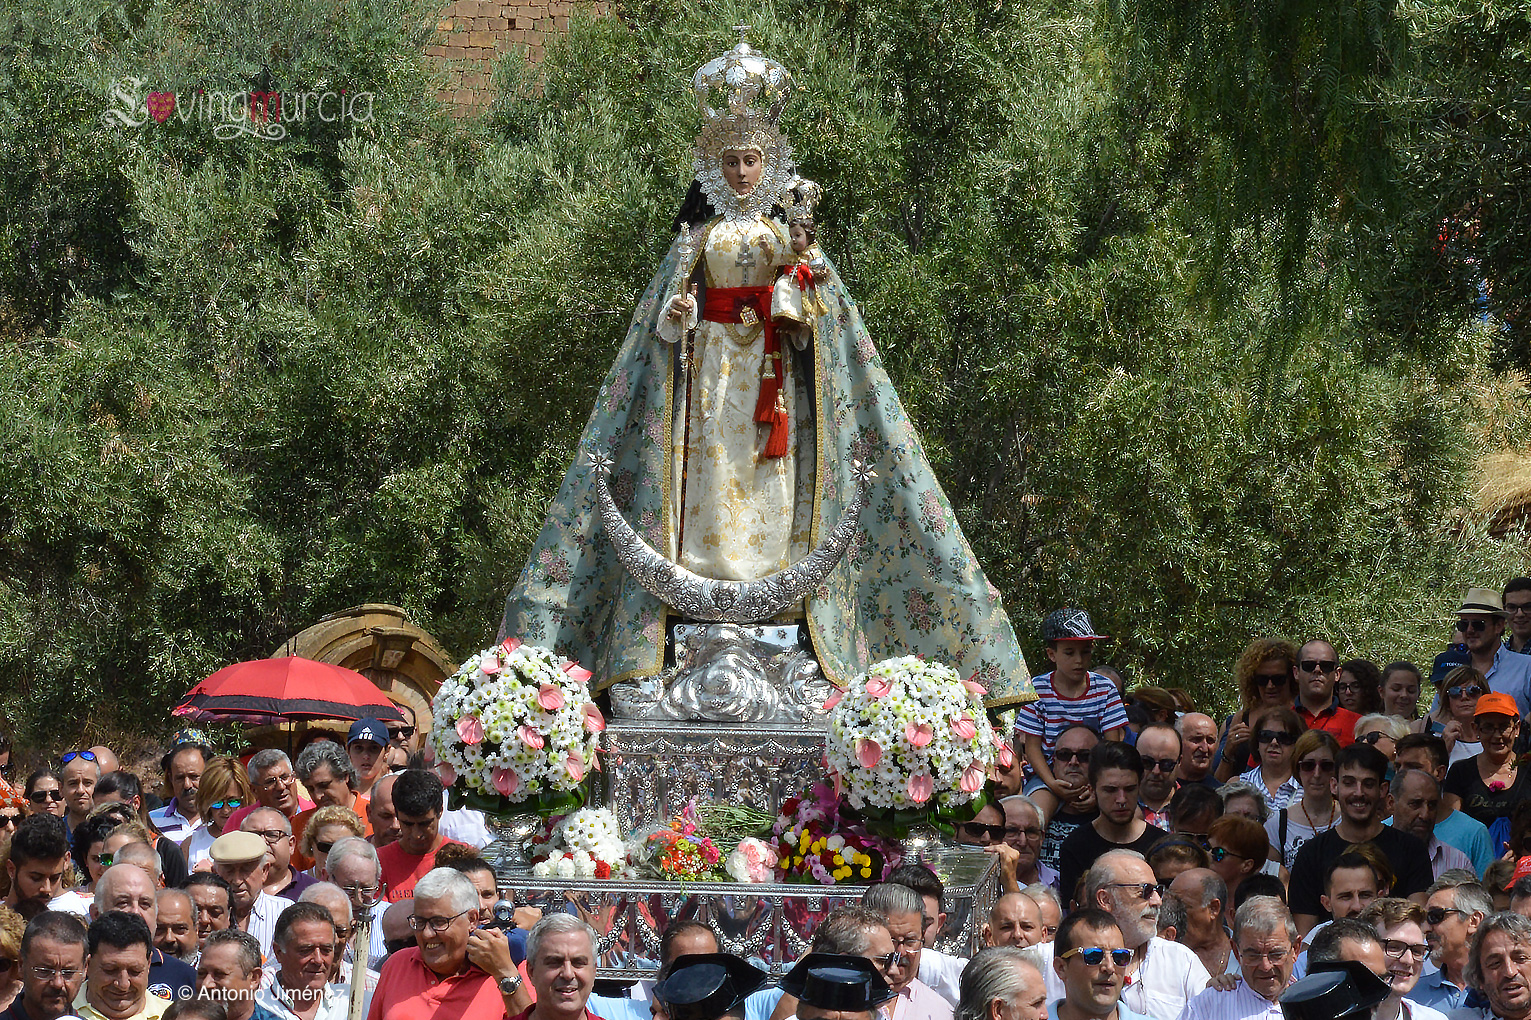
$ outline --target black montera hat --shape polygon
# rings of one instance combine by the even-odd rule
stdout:
[[[1390,992],[1390,985],[1362,963],[1351,961],[1315,963],[1309,975],[1289,986],[1278,998],[1285,1020],[1357,1020],[1368,1015]]]
[[[787,993],[812,1006],[828,1010],[854,1012],[871,1011],[895,995],[871,961],[863,957],[822,953],[809,953],[782,980],[781,987]]]
[[[746,997],[765,983],[766,975],[742,959],[727,953],[689,954],[678,957],[671,963],[668,975],[653,988],[654,997],[666,1004],[671,1020],[715,1020],[741,1007]]]

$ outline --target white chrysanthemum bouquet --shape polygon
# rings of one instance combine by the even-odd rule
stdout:
[[[831,776],[849,804],[866,818],[901,827],[917,821],[949,822],[968,818],[983,805],[984,787],[993,763],[1011,758],[1013,750],[988,722],[983,702],[985,687],[973,680],[963,681],[950,666],[909,656],[879,661],[828,700],[827,759]]]
[[[585,803],[585,778],[590,769],[599,769],[597,742],[606,722],[588,694],[589,672],[548,650],[511,639],[472,656],[442,684],[432,703],[434,722],[426,748],[443,783],[450,789],[452,806],[467,806],[493,814],[528,811],[546,815],[570,811]]]

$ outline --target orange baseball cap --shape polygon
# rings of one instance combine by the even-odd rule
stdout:
[[[1500,714],[1518,718],[1521,714],[1514,696],[1497,692],[1490,692],[1479,697],[1474,710],[1474,717],[1489,714]]]

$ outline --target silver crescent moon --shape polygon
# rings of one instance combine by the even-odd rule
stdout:
[[[615,548],[619,560],[645,590],[690,619],[707,622],[752,624],[769,620],[813,592],[841,560],[859,526],[859,512],[869,497],[869,481],[874,475],[858,466],[856,493],[832,531],[808,555],[785,568],[755,581],[732,581],[704,577],[669,560],[646,542],[628,523],[612,499],[606,480],[611,461],[598,455],[589,459],[596,472],[595,485],[603,527]]]

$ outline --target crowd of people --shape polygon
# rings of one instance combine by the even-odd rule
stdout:
[[[727,953],[710,925],[689,917],[664,918],[656,980],[595,988],[600,939],[580,913],[511,906],[481,851],[490,839],[482,814],[450,809],[440,779],[421,765],[416,728],[361,719],[340,739],[312,739],[294,755],[268,748],[243,759],[217,755],[197,731],[178,733],[158,763],[163,802],[105,746],[70,752],[0,792],[0,1020],[211,1018],[215,1020],[407,1020],[516,1017],[520,1020],[859,1020],[1237,1020],[1278,1015],[1277,999],[1303,973],[1344,965],[1378,986],[1377,1020],[1531,1020],[1531,816],[1519,767],[1531,677],[1531,579],[1517,578],[1500,590],[1470,589],[1457,615],[1455,641],[1428,667],[1340,659],[1330,641],[1255,640],[1233,669],[1241,706],[1220,721],[1177,690],[1127,686],[1113,670],[1091,667],[1098,635],[1082,609],[1050,613],[1042,632],[1053,670],[1034,679],[1039,698],[1016,711],[1016,766],[994,771],[984,808],[958,828],[959,841],[997,856],[998,886],[980,926],[985,948],[970,959],[940,951],[959,919],[947,915],[943,883],[925,864],[909,860],[813,925],[810,952],[774,987],[756,967]]]

